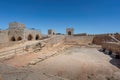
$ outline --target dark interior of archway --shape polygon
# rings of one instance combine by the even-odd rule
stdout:
[[[36,35],[36,40],[39,40],[39,35]]]
[[[22,40],[22,38],[20,37],[18,37],[17,40],[18,41]]]
[[[68,35],[71,35],[71,31],[70,32],[69,30]]]
[[[16,41],[14,36],[13,38],[12,36],[11,41]]]
[[[32,35],[28,35],[28,40],[32,40],[33,36],[32,38]]]

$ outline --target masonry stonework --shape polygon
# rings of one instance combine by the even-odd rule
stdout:
[[[56,34],[55,30],[49,29],[48,31],[48,35],[56,35]]]
[[[74,33],[74,29],[72,28],[67,28],[66,30],[66,34],[69,35],[73,35]]]
[[[26,41],[35,40],[39,40],[42,36],[41,32],[36,30],[32,30],[26,29],[26,26],[24,24],[16,22],[11,22],[13,23],[9,23],[9,27],[8,30],[1,30],[0,33],[0,43],[12,42],[21,41]]]

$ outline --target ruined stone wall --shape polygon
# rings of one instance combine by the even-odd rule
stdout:
[[[63,45],[65,41],[65,36],[61,35],[57,35],[57,36],[51,38],[47,40],[46,48],[49,49],[47,48],[51,48],[61,45]]]
[[[8,30],[0,30],[0,44],[3,43],[5,43],[9,41],[8,36]]]
[[[28,40],[38,40],[43,37],[42,36],[41,32],[34,30],[24,30],[25,34],[25,38],[26,42]]]
[[[9,24],[9,29],[19,28],[24,29],[26,27],[25,24],[20,23],[16,22],[12,22],[10,23]]]
[[[73,42],[74,43],[75,42],[77,44],[87,44],[92,43],[93,37],[95,36],[66,36],[66,37],[65,41],[68,42]]]
[[[102,46],[102,48],[113,52],[114,53],[120,55],[120,44],[116,43],[103,43]]]
[[[113,40],[109,35],[98,35],[96,36],[95,36],[93,40],[93,44],[101,45],[102,43],[107,42],[115,42],[114,38]]]
[[[9,41],[17,41],[24,40],[24,29],[16,28],[14,29],[9,29],[8,33],[9,39]]]

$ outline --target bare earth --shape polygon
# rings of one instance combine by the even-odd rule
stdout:
[[[24,67],[13,67],[14,65],[13,63],[18,61],[20,63],[24,62],[26,60],[27,63],[27,57],[22,56],[22,61],[19,60],[20,56],[19,56],[15,59],[4,63],[4,64],[2,62],[0,65],[0,75],[1,73],[4,79],[5,80],[120,80],[120,69],[117,65],[112,63],[112,61],[114,61],[111,57],[100,52],[95,48],[76,47],[74,47],[66,50],[58,55],[47,59],[43,61],[36,64],[37,65],[32,65]],[[35,55],[37,54],[30,54],[35,57],[33,57],[33,58],[37,57]],[[11,66],[4,65],[5,64],[10,64]],[[119,62],[120,62],[120,60],[116,60]],[[9,63],[11,62],[12,64]],[[24,65],[23,63],[22,65]]]

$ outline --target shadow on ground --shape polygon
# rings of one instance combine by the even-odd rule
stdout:
[[[120,70],[120,59],[118,59],[112,58],[110,61],[111,64],[119,68]]]

